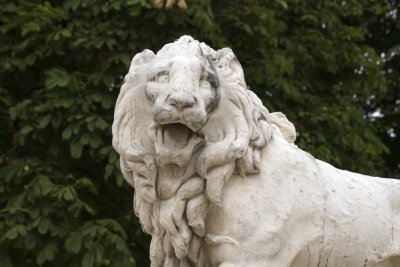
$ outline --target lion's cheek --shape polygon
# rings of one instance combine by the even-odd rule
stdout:
[[[227,132],[228,132],[226,128],[230,128],[225,126],[223,121],[219,121],[218,119],[212,118],[213,119],[209,119],[203,130],[207,143],[217,143],[221,141],[226,138]]]
[[[216,143],[219,142],[224,139],[224,135],[225,136],[222,130],[218,130],[220,131],[217,131],[210,133],[207,134],[207,138],[206,138],[208,142],[212,143]]]
[[[167,122],[173,122],[174,118],[175,120],[177,116],[174,111],[171,107],[167,107],[157,102],[160,102],[157,100],[154,105],[153,108],[152,112],[153,120],[158,123],[163,124]]]
[[[163,85],[157,84],[153,82],[148,82],[146,86],[145,87],[146,96],[154,103],[159,97],[164,90],[165,92],[165,89]]]
[[[207,117],[207,114],[203,104],[202,105],[195,108],[193,108],[186,110],[183,114],[183,119],[188,125],[192,130],[197,131],[205,125]]]

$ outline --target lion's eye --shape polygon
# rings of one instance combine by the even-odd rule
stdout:
[[[162,73],[158,73],[153,79],[153,81],[161,83],[165,83],[169,81],[169,77],[168,72],[160,72]]]
[[[213,88],[214,89],[218,88],[218,81],[213,73],[211,73],[205,72],[207,73],[203,73],[203,76],[202,74],[199,82],[199,86],[200,88],[211,89]]]
[[[199,85],[201,88],[210,89],[211,87],[211,85],[209,81],[204,79],[201,79],[199,83]]]

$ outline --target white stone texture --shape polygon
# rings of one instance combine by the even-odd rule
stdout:
[[[135,188],[134,209],[141,222],[144,231],[152,236],[150,251],[152,267],[170,266],[277,267],[353,267],[357,266],[400,267],[400,181],[367,176],[337,169],[301,150],[294,143],[296,135],[295,128],[282,113],[269,113],[255,94],[247,90],[242,68],[232,51],[227,48],[216,51],[188,36],[184,36],[175,42],[164,46],[156,55],[147,49],[134,57],[117,101],[113,127],[113,146],[120,155],[122,172],[127,181]]]

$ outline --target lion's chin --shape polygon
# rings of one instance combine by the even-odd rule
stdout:
[[[192,131],[189,127],[184,124],[180,123],[171,123],[167,124],[159,125],[157,131],[156,143],[155,143],[157,162],[160,166],[163,166],[171,164],[176,165],[182,168],[186,167],[188,163],[194,152],[196,152],[204,143],[204,138],[200,137],[196,132]]]

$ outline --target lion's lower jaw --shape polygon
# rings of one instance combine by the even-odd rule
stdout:
[[[170,124],[166,125],[162,125],[158,127],[157,134],[155,142],[156,161],[159,166],[176,165],[181,168],[185,168],[192,156],[204,143],[204,139],[200,137],[195,133],[191,131],[188,127],[182,124]]]

